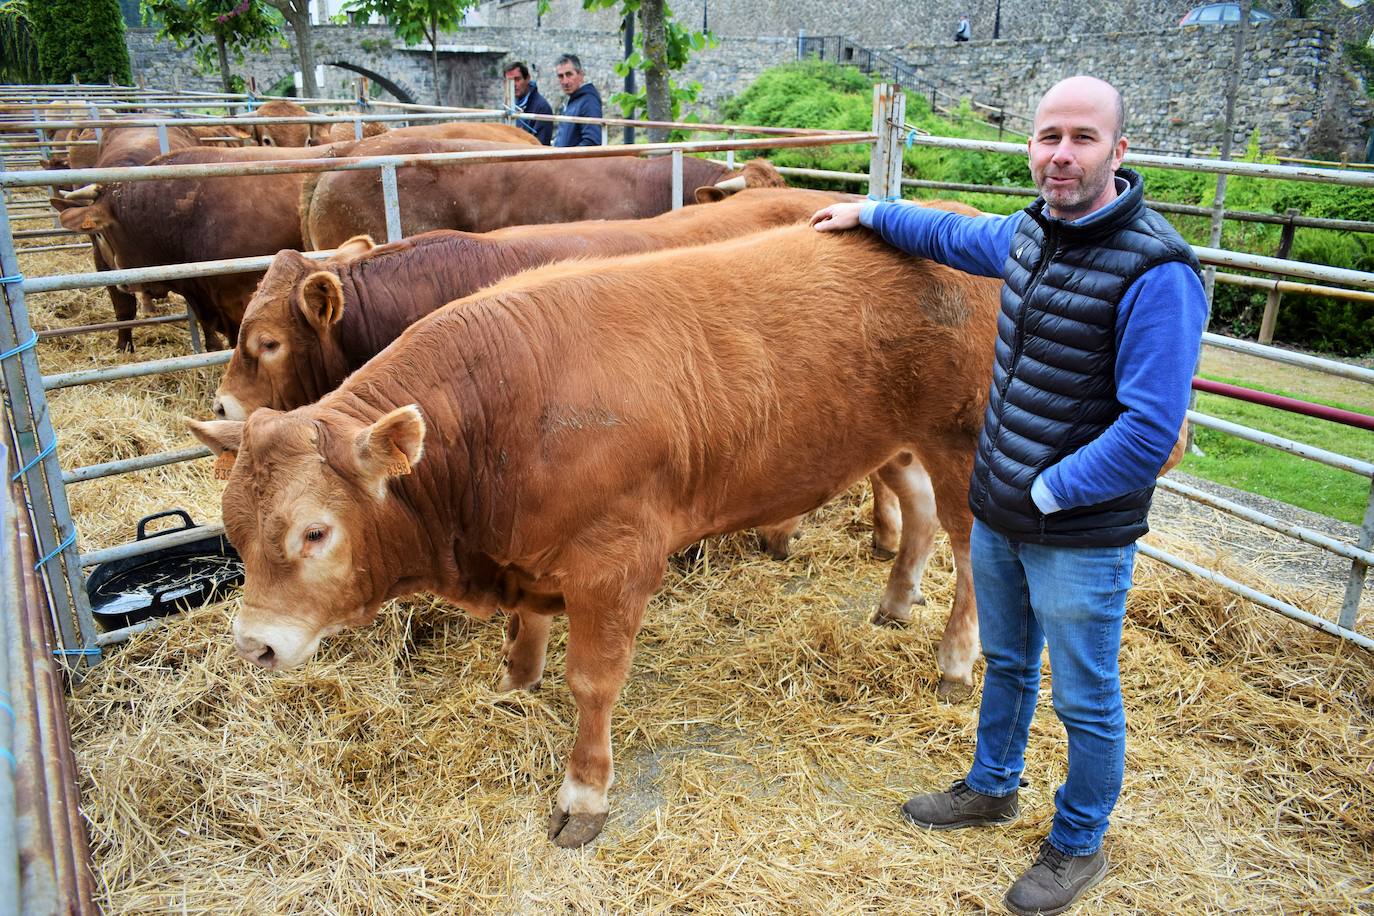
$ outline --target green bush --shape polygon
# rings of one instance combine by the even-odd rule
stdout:
[[[112,77],[122,84],[132,84],[132,75],[125,40],[125,27],[118,0],[39,0],[28,3],[28,14],[38,48],[39,62],[44,82],[67,83],[75,76],[83,82],[105,83]]]
[[[721,115],[726,122],[751,125],[867,130],[871,124],[872,80],[855,69],[812,60],[771,68],[738,96],[722,104]],[[1359,357],[1374,355],[1374,304],[1290,293],[1284,297],[1274,339],[1307,349]],[[1305,216],[1374,221],[1374,189],[1232,177],[1227,183],[1227,209],[1279,214],[1293,208]],[[905,175],[933,181],[1028,188],[1032,183],[1026,158],[916,146],[904,151]],[[1289,258],[1344,268],[1374,271],[1374,236],[1305,228],[1297,231]],[[965,101],[952,113],[932,112],[929,97],[907,95],[907,123],[939,136],[996,140],[998,130],[980,119]],[[1217,283],[1214,299],[1213,329],[1252,338],[1258,331],[1265,300],[1265,291]],[[1153,200],[1210,207],[1215,195],[1216,175],[1160,169],[1142,169],[1148,196]],[[869,151],[865,145],[776,151],[765,152],[777,165],[863,173],[868,171]],[[1230,220],[1224,226],[1221,247],[1271,256],[1277,252],[1281,226]],[[939,192],[991,213],[1011,213],[1029,203],[1029,198],[989,194],[956,194]],[[1209,218],[1168,215],[1189,243],[1207,245],[1211,234]],[[1250,161],[1276,161],[1261,154],[1257,137],[1252,137],[1244,158]],[[853,184],[810,180],[806,185],[854,190]],[[1016,141],[1023,138],[1010,134],[1002,139]]]

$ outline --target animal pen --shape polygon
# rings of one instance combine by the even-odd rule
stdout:
[[[95,566],[222,533],[207,452],[176,431],[180,416],[204,417],[223,352],[204,353],[194,316],[176,309],[122,323],[97,320],[103,286],[265,269],[271,257],[98,272],[80,269],[67,230],[43,225],[52,211],[29,190],[63,184],[337,170],[378,170],[390,241],[403,236],[396,170],[419,163],[660,154],[672,157],[674,206],[683,204],[683,155],[802,146],[872,144],[869,174],[781,168],[784,175],[854,182],[878,199],[899,198],[903,190],[1032,192],[903,178],[902,143],[1024,156],[1022,145],[921,136],[907,126],[901,91],[877,86],[869,133],[691,124],[670,125],[725,136],[685,143],[54,171],[35,169],[54,128],[156,126],[165,149],[167,125],[282,123],[391,121],[512,120],[511,110],[465,110],[373,102],[365,112],[262,120],[251,96],[52,86],[5,88],[0,275],[6,307],[0,340],[14,495],[4,528],[5,596],[0,667],[0,873],[0,896],[34,912],[50,909],[292,911],[483,911],[956,912],[992,906],[1049,819],[1049,797],[1064,764],[1046,702],[1032,729],[1028,818],[971,848],[988,852],[972,869],[958,846],[901,828],[895,807],[912,788],[949,781],[972,740],[972,708],[936,704],[932,658],[940,623],[928,614],[903,633],[868,628],[865,611],[882,570],[863,548],[864,497],[857,491],[817,513],[789,564],[757,559],[742,537],[709,543],[698,558],[673,568],[652,605],[617,722],[619,773],[611,824],[596,847],[554,856],[544,850],[540,820],[574,713],[562,689],[502,696],[491,691],[501,634],[433,600],[407,599],[297,672],[267,677],[232,657],[223,602],[174,620],[100,631],[90,611],[86,578]],[[1126,786],[1109,843],[1115,878],[1094,891],[1095,909],[1161,912],[1304,908],[1337,912],[1374,904],[1367,864],[1374,855],[1374,636],[1364,582],[1374,556],[1374,487],[1353,542],[1166,478],[1159,489],[1346,564],[1343,586],[1329,594],[1257,578],[1219,551],[1195,550],[1213,534],[1197,521],[1144,541],[1122,657],[1131,733]],[[1267,288],[1273,310],[1284,293],[1374,299],[1374,274],[1209,248],[1194,251],[1216,273],[1216,281]],[[1128,164],[1369,188],[1374,176],[1356,171],[1128,154]],[[1373,480],[1374,464],[1190,411],[1190,422]],[[1374,371],[1207,333],[1206,345],[1369,384]],[[172,508],[189,509],[205,524],[127,540],[137,519]],[[1226,211],[1225,218],[1371,233],[1374,223]],[[106,331],[139,326],[141,361],[115,362]],[[928,575],[933,606],[949,605],[951,560],[942,550]],[[1283,407],[1374,430],[1374,420],[1296,401]],[[1194,386],[1255,402],[1272,396],[1197,379]],[[352,100],[308,100],[317,111],[351,106]],[[1160,211],[1204,215],[1212,210],[1161,206]],[[605,119],[608,128],[649,122]]]

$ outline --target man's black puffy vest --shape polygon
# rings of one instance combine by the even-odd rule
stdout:
[[[1124,546],[1144,534],[1154,486],[1130,492],[1099,504],[1042,514],[1031,501],[1031,485],[1041,472],[1101,435],[1124,409],[1115,396],[1116,319],[1119,302],[1134,281],[1153,266],[1178,260],[1200,270],[1190,248],[1164,219],[1144,205],[1141,176],[1123,168],[1115,174],[1129,185],[1110,211],[1080,227],[1047,215],[1043,198],[1026,209],[1005,264],[992,388],[975,460],[968,502],[976,518],[1012,540],[1064,546]]]

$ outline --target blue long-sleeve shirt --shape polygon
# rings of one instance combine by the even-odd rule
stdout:
[[[1118,306],[1116,326],[1116,397],[1124,410],[1100,436],[1042,472],[1032,486],[1032,497],[1039,509],[1045,513],[1103,502],[1153,484],[1176,441],[1185,416],[1207,310],[1205,295],[1198,277],[1186,263],[1169,262],[1147,270],[1127,289]],[[859,220],[896,248],[972,274],[1000,278],[1017,228],[1024,215],[972,217],[905,204],[869,201],[864,207]],[[1104,218],[1116,201],[1074,223],[1081,224]]]

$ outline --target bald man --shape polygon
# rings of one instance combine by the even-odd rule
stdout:
[[[1121,95],[1103,80],[1077,75],[1054,86],[1038,105],[1027,151],[1039,198],[1024,210],[1007,217],[971,217],[894,202],[839,203],[812,216],[820,232],[866,227],[905,252],[1004,281],[993,380],[970,487],[973,574],[986,670],[973,765],[948,791],[913,796],[901,809],[908,820],[932,831],[1006,824],[1016,819],[1028,732],[1038,698],[1042,649],[1048,643],[1054,708],[1068,735],[1068,776],[1056,794],[1054,823],[1035,860],[1010,888],[1003,903],[1015,914],[1061,913],[1105,875],[1109,864],[1100,846],[1123,782],[1125,723],[1117,660],[1138,538],[1145,533],[1154,483],[1172,450],[1183,422],[1207,308],[1196,258],[1171,225],[1144,205],[1141,177],[1120,166],[1127,148]]]

